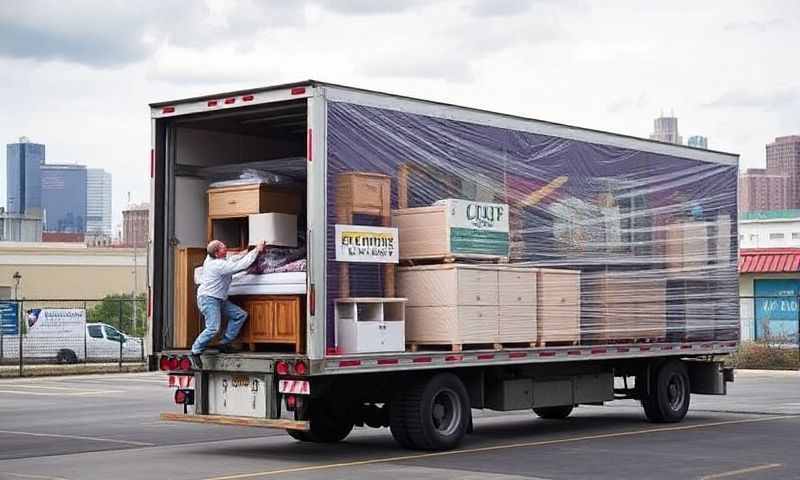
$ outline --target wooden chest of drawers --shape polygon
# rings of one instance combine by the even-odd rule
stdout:
[[[248,185],[214,188],[208,190],[208,218],[240,217],[258,213],[271,212],[294,214],[298,213],[301,207],[301,200],[299,194],[295,191],[284,191],[265,184]]]
[[[303,297],[299,295],[260,295],[235,297],[234,301],[248,312],[248,318],[243,327],[239,337],[242,343],[248,344],[251,350],[255,350],[255,345],[259,343],[280,344],[292,345],[295,352],[300,353],[304,351],[304,331],[302,319],[302,313]]]
[[[398,278],[398,293],[409,299],[406,314],[406,340],[413,344],[451,344],[456,351],[463,344],[537,342],[537,269],[517,268],[498,265],[442,264],[438,265],[400,268]]]

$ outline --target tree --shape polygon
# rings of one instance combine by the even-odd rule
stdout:
[[[91,308],[87,309],[87,322],[102,322],[113,326],[123,332],[133,336],[144,336],[146,333],[146,299],[144,294],[140,294],[136,299],[136,318],[134,318],[134,301],[131,294],[112,294],[106,296],[101,302]]]

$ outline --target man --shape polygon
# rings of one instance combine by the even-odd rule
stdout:
[[[222,241],[212,240],[207,246],[207,256],[203,264],[202,272],[197,293],[197,301],[198,307],[205,320],[205,329],[200,333],[192,346],[191,355],[195,368],[202,369],[201,355],[220,328],[222,314],[228,319],[227,327],[218,348],[221,353],[230,353],[235,352],[230,344],[237,337],[242,326],[247,318],[247,312],[228,300],[228,291],[234,274],[247,269],[256,259],[257,255],[265,249],[264,241],[258,243],[255,249],[238,256],[227,258],[227,247]]]

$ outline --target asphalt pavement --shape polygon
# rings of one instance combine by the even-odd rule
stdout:
[[[431,453],[402,450],[395,445],[388,430],[358,429],[339,445],[317,445],[298,443],[280,431],[249,428],[160,422],[158,412],[178,409],[171,401],[172,392],[162,374],[152,373],[13,379],[0,379],[0,479],[131,479],[228,480],[269,478],[334,479],[416,478],[423,479],[638,479],[729,478],[800,479],[800,377],[800,373],[740,372],[727,397],[693,396],[691,410],[684,423],[658,426],[644,421],[640,406],[630,401],[578,408],[568,420],[544,421],[527,412],[476,412],[475,431],[457,451]]]

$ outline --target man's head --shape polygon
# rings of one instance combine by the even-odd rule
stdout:
[[[207,254],[213,258],[226,258],[227,253],[227,249],[226,245],[222,242],[218,240],[213,240],[207,244]]]

